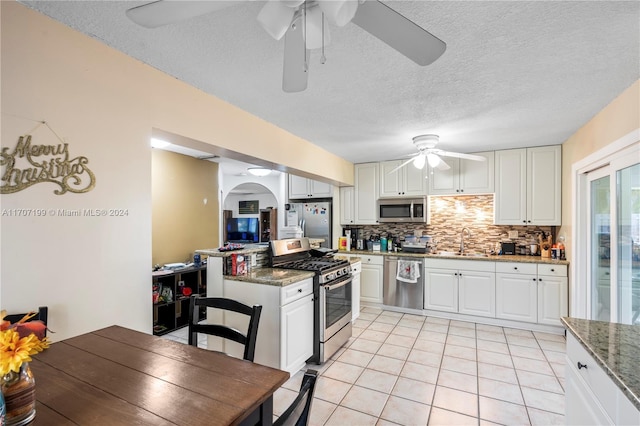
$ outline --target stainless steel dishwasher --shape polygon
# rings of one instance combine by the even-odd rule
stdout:
[[[409,257],[385,256],[384,266],[383,287],[383,304],[389,306],[394,306],[415,309],[423,309],[424,299],[424,263],[423,259]],[[398,262],[408,262],[404,264],[418,269],[419,277],[416,277],[416,282],[409,282],[398,279]]]

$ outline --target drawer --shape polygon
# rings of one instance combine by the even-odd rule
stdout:
[[[495,262],[485,260],[439,259],[429,258],[425,260],[425,268],[431,268],[461,270],[484,272],[495,272]]]
[[[537,264],[533,263],[504,262],[496,262],[496,272],[499,273],[520,274],[527,275],[537,275]]]
[[[563,277],[567,277],[567,265],[543,264],[538,264],[537,269],[538,275],[551,276]]]
[[[612,419],[616,419],[616,412],[618,389],[611,379],[582,345],[571,333],[567,333],[567,340],[566,353],[567,361],[571,366],[572,369],[580,375],[588,386],[607,414]],[[578,362],[586,367],[578,368]]]
[[[313,278],[309,278],[300,282],[289,285],[281,289],[281,306],[288,304],[312,293],[313,291]]]
[[[362,264],[366,264],[383,265],[384,261],[383,256],[371,255],[362,255],[364,256],[360,256],[362,261]]]

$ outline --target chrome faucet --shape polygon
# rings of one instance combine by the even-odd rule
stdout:
[[[461,255],[464,254],[464,237],[465,229],[469,237],[471,237],[471,232],[467,227],[463,227],[461,231],[460,242],[460,246],[459,251]]]

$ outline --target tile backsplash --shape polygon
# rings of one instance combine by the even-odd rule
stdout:
[[[515,226],[493,225],[494,209],[493,194],[486,195],[442,196],[430,196],[430,224],[388,223],[377,225],[354,226],[350,228],[361,228],[364,235],[364,239],[368,239],[371,235],[404,237],[406,235],[413,235],[415,230],[422,231],[422,235],[429,235],[436,241],[438,250],[455,251],[459,250],[461,230],[466,227],[472,232],[470,237],[465,234],[465,249],[470,251],[483,252],[495,248],[495,242],[512,241],[519,245],[526,245],[527,254],[529,254],[529,245],[532,240],[538,241],[538,234],[552,235],[555,243],[555,227],[549,226]],[[511,239],[507,236],[509,231],[517,231],[519,237]]]

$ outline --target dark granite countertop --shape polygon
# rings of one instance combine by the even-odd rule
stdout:
[[[636,407],[640,410],[640,326],[630,325],[565,317],[560,320],[577,339],[587,351],[603,369]]]

